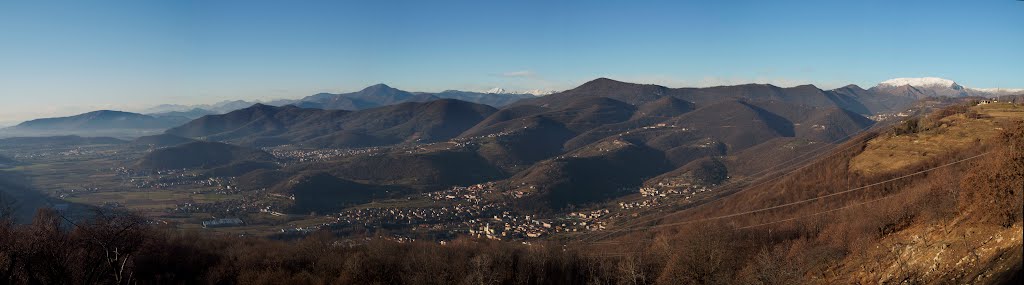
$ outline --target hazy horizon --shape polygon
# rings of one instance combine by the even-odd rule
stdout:
[[[0,46],[0,90],[5,102],[0,108],[0,127],[39,117],[65,116],[101,109],[137,111],[160,104],[209,104],[226,100],[296,99],[320,92],[350,92],[379,82],[407,91],[435,92],[450,89],[478,91],[499,87],[511,90],[565,90],[598,77],[676,87],[693,87],[761,83],[789,86],[811,84],[826,89],[854,83],[866,88],[889,78],[934,76],[955,80],[963,86],[982,88],[1024,88],[1018,69],[1024,58],[1017,48],[1024,45],[1022,1],[957,2],[953,1],[863,1],[845,3],[803,1],[728,3],[667,3],[660,5],[609,3],[554,3],[527,1],[520,3],[435,2],[398,4],[329,2],[279,3],[259,1],[179,1],[166,3],[121,1],[92,5],[70,1],[51,3],[0,3],[0,25],[19,28],[0,31],[7,44]],[[949,17],[916,17],[908,15],[943,15]]]

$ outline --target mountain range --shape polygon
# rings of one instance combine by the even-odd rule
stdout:
[[[188,118],[177,116],[156,117],[134,113],[118,111],[104,110],[100,110],[73,116],[65,117],[38,119],[24,122],[13,127],[17,129],[50,130],[85,130],[108,129],[153,129],[166,128],[178,125],[188,121]]]
[[[983,92],[940,79],[893,79],[867,89],[852,84],[837,89],[822,89],[810,84],[784,88],[768,84],[749,84],[700,88],[674,88],[599,78],[567,90],[545,95],[451,91],[432,93],[403,91],[380,83],[352,93],[322,93],[291,101],[280,100],[270,105],[238,100],[217,104],[224,114],[198,108],[147,115],[103,110],[72,117],[33,120],[8,129],[44,131],[117,131],[143,129],[129,145],[147,147],[149,153],[134,164],[141,169],[203,168],[211,176],[247,176],[245,186],[297,197],[290,210],[298,212],[333,210],[335,206],[359,202],[374,197],[463,186],[489,181],[526,196],[517,206],[546,211],[598,203],[631,193],[626,190],[655,185],[717,185],[725,179],[755,175],[778,162],[827,149],[878,123],[867,116],[902,113],[917,102],[935,97],[959,97],[979,95]],[[274,157],[257,149],[276,147],[299,149],[361,149],[367,151],[308,163],[279,164]]]
[[[348,186],[337,188],[382,189],[389,186],[394,192],[434,190],[497,180],[505,187],[530,194],[531,206],[555,210],[617,197],[626,189],[652,184],[715,184],[725,177],[743,177],[764,170],[769,164],[748,163],[793,157],[819,146],[834,145],[876,124],[866,116],[902,112],[919,100],[942,96],[963,97],[982,92],[942,79],[893,79],[866,90],[854,84],[826,91],[810,84],[786,88],[762,83],[702,88],[673,88],[599,78],[568,90],[539,97],[521,94],[503,95],[456,91],[413,93],[378,84],[356,92],[340,94],[321,93],[281,106],[258,103],[222,114],[208,114],[193,120],[171,113],[155,116],[113,111],[99,111],[71,117],[33,120],[12,128],[17,129],[70,131],[77,130],[143,129],[166,130],[163,135],[143,137],[132,143],[151,147],[153,152],[138,163],[139,168],[204,167],[224,175],[242,175],[251,171],[276,171],[259,186],[285,193],[295,192],[282,184],[290,177],[313,177],[316,185],[334,181]],[[278,169],[268,162],[274,158],[254,148],[285,146],[304,148],[378,148],[374,152]],[[243,106],[250,102],[236,101],[217,104],[225,108]],[[190,109],[196,116],[205,112],[200,109]]]
[[[967,97],[971,96],[982,97],[994,97],[1019,94],[1024,93],[1024,89],[980,88],[971,88],[960,85],[952,80],[934,77],[924,77],[922,78],[896,78],[884,81],[872,88],[871,91],[879,93],[884,93],[920,99],[920,98],[945,96],[948,97]]]
[[[843,141],[875,124],[868,116],[903,112],[919,100],[942,96],[964,97],[979,92],[942,79],[893,79],[866,90],[854,84],[826,91],[811,85],[780,87],[767,84],[752,84],[698,88],[673,88],[599,78],[565,91],[543,96],[524,95],[518,99],[509,95],[503,107],[465,101],[492,95],[468,92],[413,93],[378,84],[353,93],[312,95],[295,103],[278,106],[260,104],[218,115],[207,115],[167,130],[165,135],[146,138],[142,144],[180,149],[192,140],[227,143],[247,148],[287,146],[301,148],[378,148],[374,152],[276,169],[257,163],[242,163],[219,172],[241,174],[246,171],[274,171],[252,186],[290,194],[307,184],[286,184],[301,177],[318,186],[338,182],[337,189],[391,189],[393,193],[407,191],[429,191],[496,180],[509,189],[530,193],[531,207],[553,210],[601,201],[623,195],[622,189],[658,184],[717,184],[727,177],[745,177],[769,168],[770,162],[787,159]],[[227,161],[219,164],[234,165],[243,161]],[[313,210],[307,205],[291,209]],[[149,157],[150,165],[160,159]]]
[[[394,88],[384,84],[376,84],[355,92],[338,94],[328,93],[317,94],[303,98],[289,104],[307,108],[346,110],[358,110],[409,102],[424,102],[445,99],[454,99],[497,107],[501,107],[523,99],[536,97],[535,93],[542,94],[538,91],[532,92],[518,92],[506,91],[500,88],[493,89],[487,92],[477,92],[450,90],[435,93],[427,92],[410,92]]]
[[[136,137],[142,135],[155,134],[174,126],[189,122],[190,118],[182,116],[153,116],[127,112],[106,110],[100,110],[73,116],[30,120],[11,127],[0,129],[0,135],[8,137],[19,136],[43,136],[66,135],[111,136],[120,137]]]
[[[285,167],[252,187],[271,188],[288,194],[287,177],[316,177],[316,185],[340,180],[338,189],[359,188],[352,185],[368,185],[400,191],[427,191],[497,180],[505,187],[529,194],[527,206],[553,210],[601,201],[623,195],[621,190],[659,183],[715,184],[727,177],[745,177],[769,166],[746,162],[791,158],[824,146],[838,143],[876,124],[865,116],[904,110],[919,99],[851,86],[826,91],[810,85],[785,88],[761,84],[699,88],[672,88],[600,78],[563,92],[521,100],[499,109],[486,105],[452,99],[419,100],[353,111],[306,108],[294,105],[282,106],[258,105],[220,115],[208,115],[167,131],[169,135],[255,147],[289,146],[303,148],[379,148],[377,152]],[[389,94],[376,100],[383,103],[423,97],[377,84],[361,93]],[[319,100],[329,105],[367,96],[365,95],[322,95]]]
[[[167,169],[194,168],[211,168],[249,161],[259,162],[264,161],[273,161],[274,157],[268,153],[262,151],[216,142],[195,141],[171,147],[155,149],[138,161],[135,167],[142,169],[160,170]]]
[[[320,93],[297,100],[289,100],[285,99],[266,102],[237,100],[205,105],[193,105],[163,104],[144,110],[144,114],[118,111],[102,110],[66,117],[36,119],[0,130],[0,136],[6,137],[29,136],[81,135],[86,136],[107,136],[127,138],[159,134],[165,130],[208,115],[222,114],[256,105],[283,106],[336,110],[360,110],[409,102],[423,102],[447,99],[454,99],[492,106],[503,106],[522,99],[536,97],[527,93],[490,93],[449,90],[437,93],[409,92],[393,88],[383,84],[377,84],[356,92],[338,94]]]
[[[214,104],[189,106],[170,104],[161,105],[145,110],[146,115],[117,111],[98,111],[67,117],[32,120],[0,131],[2,136],[79,135],[124,137],[128,138],[155,134],[167,129],[204,116],[222,114],[259,104],[270,106],[294,106],[309,109],[344,110],[355,111],[405,103],[452,99],[501,108],[508,106],[536,106],[556,109],[565,107],[569,98],[584,97],[603,97],[635,105],[665,96],[676,98],[692,103],[704,105],[726,98],[740,98],[787,102],[816,107],[833,107],[845,109],[863,115],[900,111],[901,107],[923,98],[940,97],[993,97],[1024,93],[1024,89],[984,89],[964,87],[951,80],[931,77],[919,78],[897,78],[885,81],[868,89],[850,85],[830,90],[822,90],[810,84],[786,88],[763,84],[751,84],[702,88],[675,88],[646,84],[636,84],[624,89],[611,88],[618,82],[610,79],[599,79],[563,92],[551,93],[538,90],[519,92],[496,88],[483,92],[449,90],[437,93],[404,91],[382,84],[373,85],[356,92],[335,94],[331,93],[320,93],[297,100],[276,100],[262,103],[242,100],[225,101]],[[367,137],[370,141],[379,138]]]
[[[511,91],[503,88],[497,87],[488,90],[482,93],[489,94],[512,94],[525,95],[542,96],[551,94],[556,93],[553,91],[546,91],[538,89],[521,91]]]
[[[551,92],[536,90],[521,92],[496,88],[483,92],[448,90],[434,93],[430,92],[412,92],[396,89],[384,84],[376,84],[355,92],[345,93],[319,93],[295,100],[287,99],[274,100],[266,102],[237,100],[233,101],[225,101],[213,104],[193,105],[165,104],[146,109],[142,113],[158,116],[181,116],[194,119],[205,115],[216,114],[221,114],[259,104],[278,106],[293,105],[306,108],[349,110],[358,110],[408,102],[421,102],[444,99],[454,99],[497,107],[507,105],[519,100],[550,94]]]
[[[207,116],[168,130],[167,134],[262,147],[289,144],[301,144],[313,147],[361,147],[408,143],[419,143],[443,141],[457,136],[498,109],[489,106],[451,99],[443,99],[427,102],[410,102],[357,111],[333,110],[302,108],[291,105],[280,107],[259,104],[223,115]]]
[[[260,102],[256,102],[241,100],[229,100],[211,104],[192,105],[170,104],[163,104],[142,110],[141,113],[148,114],[152,114],[185,113],[183,114],[206,112],[212,114],[220,114],[247,107]],[[279,100],[272,102],[281,105],[289,104],[293,101],[290,100]]]

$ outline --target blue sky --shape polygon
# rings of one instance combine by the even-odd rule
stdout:
[[[1024,2],[1007,0],[951,1],[251,1],[0,1],[0,123],[35,117],[72,114],[100,108],[134,110],[161,103],[209,103],[229,99],[298,98],[321,91],[337,92],[350,91],[381,82],[410,91],[509,89],[566,89],[600,76],[635,82],[655,83],[673,87],[721,85],[755,82],[789,86],[808,83],[829,89],[850,83],[868,86],[892,77],[938,76],[953,79],[966,86],[1024,88]]]

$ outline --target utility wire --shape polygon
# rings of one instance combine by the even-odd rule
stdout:
[[[857,132],[849,134],[822,146],[780,163],[780,165],[786,165],[807,155],[819,152],[825,148],[863,133],[863,132],[873,128],[883,128],[895,124],[891,121],[888,125],[873,125],[862,128]],[[747,178],[739,180],[733,181],[726,185],[719,186],[719,189],[734,186],[741,183],[751,181],[756,181],[764,178],[749,178],[752,177],[760,177],[762,174],[767,175],[773,173],[782,172],[786,169],[794,165],[790,165],[786,167],[776,168],[767,168],[757,172]],[[746,187],[748,189],[766,184],[810,166],[805,164],[804,166],[787,171],[781,175],[777,175],[765,181]],[[839,150],[835,150],[828,156],[821,157],[822,153],[819,153],[815,156],[805,159],[799,161],[804,162],[816,159],[829,157],[847,150],[858,144],[852,144],[846,146]],[[630,224],[642,224],[657,220],[666,218],[682,212],[683,211],[680,211],[663,216],[651,218],[638,222],[633,222]],[[613,230],[597,238],[591,238],[591,240],[596,239],[603,239],[616,233],[620,232],[620,230]],[[657,210],[674,205],[668,204],[650,210]],[[778,169],[768,173],[764,173],[773,169]],[[596,237],[595,234],[589,237]]]
[[[679,222],[632,228],[622,229],[620,231],[630,232],[632,231],[659,228],[712,221],[773,210],[815,201],[864,189],[904,179],[953,165],[984,156],[990,153],[990,152],[980,154],[938,166],[916,172],[898,177],[850,189],[825,195],[815,197],[792,202],[768,207],[731,214],[713,217],[694,220]],[[594,242],[595,245],[604,242]]]

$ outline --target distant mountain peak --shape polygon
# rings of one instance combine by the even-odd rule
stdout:
[[[884,81],[871,89],[899,95],[919,98],[944,96],[951,97],[962,97],[973,96],[990,97],[1008,92],[995,92],[987,90],[971,88],[960,85],[952,80],[935,77],[923,77],[919,78],[896,78]]]
[[[186,122],[189,118],[181,117],[156,117],[135,113],[111,110],[100,110],[71,116],[35,119],[23,122],[13,127],[23,130],[52,131],[65,131],[60,134],[70,134],[76,132],[87,130],[106,130],[129,129],[165,129]]]
[[[495,87],[484,92],[484,93],[495,94],[502,94],[506,93],[506,90],[502,88],[498,87]]]
[[[241,109],[239,110],[250,109],[275,109],[279,107],[261,103],[256,103],[246,108]]]
[[[804,85],[800,85],[792,87],[792,88],[797,89],[810,89],[819,90],[821,89],[812,84],[802,84]]]
[[[603,77],[586,82],[575,88],[580,90],[601,89],[618,87],[633,86],[643,86],[644,84],[631,83],[627,82],[619,81]]]
[[[390,86],[383,83],[379,83],[367,87],[362,90],[381,90],[396,89],[391,87]]]
[[[1024,89],[1020,88],[973,88],[973,90],[990,93],[1024,93]]]
[[[897,87],[909,85],[915,87],[937,87],[959,89],[963,87],[952,80],[935,77],[922,77],[920,78],[896,78],[887,80],[879,83],[879,86]]]
[[[854,84],[848,84],[848,85],[838,88],[834,89],[836,90],[843,89],[862,90],[866,90],[864,89],[858,85]]]
[[[554,93],[554,91],[548,91],[537,89],[521,91],[517,91],[507,90],[500,87],[496,87],[483,92],[487,94],[506,94],[527,95],[540,96],[544,95],[548,95]]]
[[[601,77],[587,82],[582,85],[595,84],[618,84],[627,83],[625,82],[619,81],[604,77]]]

